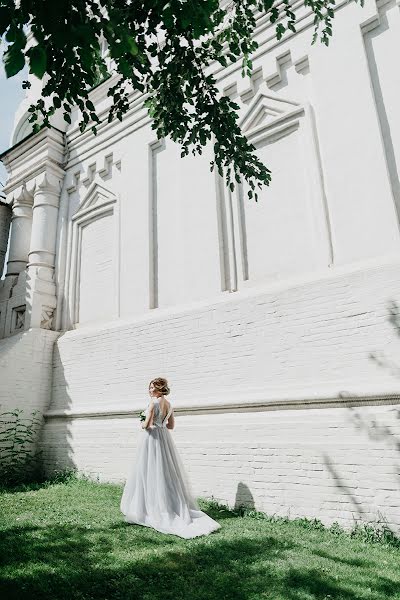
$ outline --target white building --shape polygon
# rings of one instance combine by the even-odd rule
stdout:
[[[147,383],[155,375],[169,378],[178,422],[173,434],[188,469],[195,493],[233,504],[249,503],[269,513],[300,515],[351,526],[355,520],[385,520],[394,529],[400,529],[400,195],[399,172],[400,159],[399,68],[400,11],[396,2],[368,2],[364,8],[343,2],[338,6],[331,46],[311,45],[312,17],[303,9],[297,32],[278,42],[267,19],[259,19],[253,80],[241,78],[239,65],[215,69],[220,88],[240,104],[242,128],[274,174],[270,187],[263,190],[257,203],[247,199],[246,189],[231,194],[209,168],[211,148],[201,157],[180,159],[180,148],[156,139],[139,93],[132,94],[131,108],[122,123],[103,124],[95,138],[90,131],[79,133],[77,113],[67,129],[60,116],[53,127],[32,135],[27,124],[28,96],[18,109],[12,145],[2,158],[10,175],[4,192],[13,216],[7,274],[0,287],[0,400],[3,406],[40,409],[45,415],[42,444],[47,471],[73,465],[107,480],[124,480],[142,434],[136,414],[148,404]],[[107,81],[90,92],[100,115],[108,112]],[[0,259],[5,250],[8,208],[0,205]]]

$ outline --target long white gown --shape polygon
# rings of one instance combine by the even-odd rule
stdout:
[[[162,420],[161,407],[156,397],[154,401],[153,426],[143,431],[143,438],[138,449],[136,462],[126,482],[121,500],[120,508],[125,517],[125,521],[153,528],[162,533],[173,534],[187,539],[208,534],[220,528],[220,524],[201,511],[191,491],[187,476],[171,434],[166,425],[173,410],[172,405],[166,416]]]

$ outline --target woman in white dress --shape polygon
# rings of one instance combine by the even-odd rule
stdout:
[[[126,482],[121,500],[121,510],[127,522],[151,527],[163,533],[176,535],[187,539],[208,534],[222,527],[201,510],[192,494],[185,470],[170,432],[175,426],[173,407],[165,397],[169,392],[168,381],[163,378],[156,378],[149,383],[149,391],[151,400],[146,411],[146,418],[142,426],[145,434],[139,446],[135,465]]]

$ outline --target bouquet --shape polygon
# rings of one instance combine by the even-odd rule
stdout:
[[[144,410],[140,412],[139,417],[140,421],[142,422],[146,420],[146,411]]]

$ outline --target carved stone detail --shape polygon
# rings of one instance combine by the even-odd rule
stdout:
[[[11,323],[11,333],[24,329],[25,321],[26,305],[24,305],[13,308],[12,312]]]
[[[42,314],[40,326],[41,328],[50,330],[52,328],[54,312],[54,308],[53,307],[43,306],[42,309]]]

